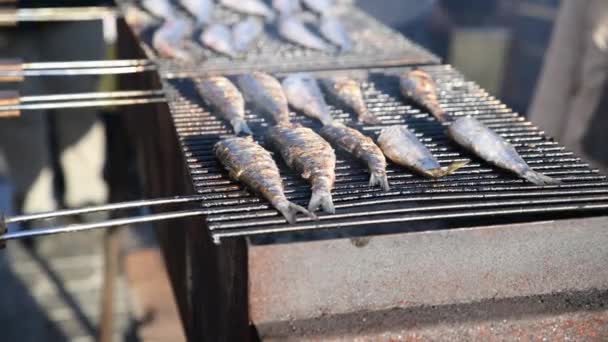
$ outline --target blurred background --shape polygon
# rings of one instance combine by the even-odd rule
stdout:
[[[549,134],[602,169],[608,165],[608,149],[602,136],[607,119],[603,113],[608,106],[605,83],[608,60],[608,1],[581,0],[357,0],[358,5],[384,23],[435,53],[517,111],[527,116]],[[2,341],[87,341],[97,339],[101,320],[99,305],[103,298],[103,232],[45,238],[20,244],[11,244],[0,255],[0,325],[3,329]],[[26,133],[33,136],[41,134],[50,138],[37,143],[50,147],[43,156],[26,154],[0,139],[4,158],[0,158],[0,206],[7,213],[21,212],[28,203],[37,211],[105,202],[109,195],[103,185],[106,142],[115,138],[106,136],[104,125],[111,118],[104,112],[87,113],[89,120],[76,127],[65,128],[59,120],[35,122],[37,133]],[[152,227],[139,227],[136,234],[122,230],[119,245],[121,260],[115,295],[113,339],[126,341],[159,340],[180,341],[183,336],[160,255],[156,247]],[[72,60],[113,58],[116,34],[110,22],[74,25],[69,27],[26,25],[17,29],[0,29],[1,58],[20,57],[28,61]],[[21,6],[108,5],[107,1],[23,1]],[[78,85],[74,92],[98,89],[112,89],[112,78],[91,78]],[[21,90],[25,94],[43,89],[45,93],[67,92],[68,85],[60,80]],[[98,193],[82,197],[71,194],[72,188],[100,182]],[[70,170],[70,160],[87,159],[83,156],[94,156],[90,169]],[[27,192],[37,187],[53,198],[27,202]],[[23,185],[15,183],[15,173],[33,172],[33,180]],[[21,162],[16,167],[8,155],[18,150]],[[89,171],[97,176],[93,180],[77,176]],[[74,135],[73,141],[62,143],[61,136]],[[50,46],[44,49],[42,40],[50,42]],[[137,198],[137,188],[128,190]],[[58,29],[64,32],[54,37]],[[51,54],[51,50],[63,52]]]

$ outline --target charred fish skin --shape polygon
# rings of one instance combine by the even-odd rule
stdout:
[[[317,82],[310,74],[302,73],[293,74],[285,78],[282,83],[283,88],[288,101],[293,107],[309,117],[320,121],[325,125],[333,121],[330,111]]]
[[[327,78],[322,80],[321,82],[324,86],[327,92],[334,98],[340,102],[353,109],[357,115],[359,122],[370,124],[379,124],[380,120],[373,114],[369,110],[365,102],[361,88],[361,84],[356,80],[344,77],[335,77],[333,78]]]
[[[296,213],[302,213],[316,220],[316,216],[304,208],[289,201],[284,194],[284,187],[279,170],[270,153],[263,148],[249,137],[245,138],[239,137],[230,137],[222,140],[215,144],[214,149],[214,153],[217,158],[229,172],[230,176],[262,196],[272,204],[285,218],[288,222],[292,224],[296,223]]]
[[[335,213],[331,192],[335,182],[335,172],[336,158],[335,153],[330,144],[312,130],[305,127],[294,125],[278,125],[270,128],[267,132],[266,137],[266,141],[273,150],[277,151],[288,166],[301,174],[302,178],[308,180],[312,187],[312,193],[308,208],[309,212],[314,212],[321,207],[327,213]]]
[[[353,44],[349,34],[341,22],[337,17],[329,15],[324,15],[321,19],[320,27],[320,31],[323,36],[329,41],[340,48],[340,51],[343,53],[351,51],[353,47]]]
[[[272,116],[276,124],[288,124],[290,120],[288,102],[280,82],[272,76],[262,72],[251,72],[253,73],[240,75],[237,79],[237,84],[242,91],[247,101],[253,103],[262,111]]]
[[[321,130],[321,136],[334,146],[345,151],[365,163],[368,167],[370,175],[369,186],[372,187],[378,185],[385,191],[389,191],[390,188],[386,172],[387,163],[384,155],[382,151],[374,142],[370,137],[366,136],[355,129],[344,125],[340,123],[335,122],[325,126]]]
[[[533,170],[519,154],[511,144],[475,118],[468,116],[456,119],[448,128],[448,134],[456,143],[475,154],[484,160],[503,169],[510,171],[523,178],[537,185],[551,185],[562,184],[561,180],[555,179]]]
[[[278,30],[280,35],[287,40],[291,42],[313,50],[326,51],[330,51],[331,47],[322,39],[308,29],[304,24],[301,19],[294,15],[289,16],[284,16],[279,19],[278,24]]]
[[[237,12],[253,15],[262,16],[268,20],[272,20],[276,17],[274,11],[263,2],[259,0],[220,0],[220,4]]]
[[[198,84],[198,91],[205,102],[214,107],[219,111],[223,118],[230,122],[236,135],[244,133],[251,135],[252,133],[245,120],[245,103],[242,95],[230,80],[221,76],[213,76],[202,79]]]
[[[378,139],[378,143],[383,152],[390,160],[399,165],[413,170],[422,175],[433,178],[438,178],[446,176],[466,165],[469,161],[463,162],[455,162],[447,167],[442,167],[437,160],[428,149],[406,126],[398,125],[383,128]]]
[[[238,55],[233,43],[233,35],[231,29],[224,25],[220,24],[213,24],[208,27],[201,33],[200,40],[203,45],[219,53],[227,56],[235,59]]]
[[[403,96],[407,98],[410,98],[419,104],[425,107],[441,122],[448,122],[453,119],[441,108],[438,98],[438,94],[437,85],[430,74],[422,70],[414,70],[403,74],[400,78],[400,89]]]

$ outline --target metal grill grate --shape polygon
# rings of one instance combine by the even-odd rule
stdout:
[[[335,69],[340,68],[361,68],[380,65],[387,66],[431,64],[439,64],[439,58],[391,29],[385,26],[355,7],[346,5],[338,7],[336,12],[351,35],[354,45],[353,51],[343,54],[336,52],[321,52],[303,48],[284,40],[279,36],[274,23],[266,25],[265,32],[256,45],[247,54],[244,58],[235,60],[220,55],[193,41],[189,42],[187,49],[196,59],[196,63],[179,63],[156,56],[150,44],[154,28],[142,34],[143,49],[150,59],[157,61],[162,75],[169,78],[185,77],[209,71],[230,72],[260,69],[278,71]],[[240,21],[244,16],[218,6],[214,12],[215,21],[230,24]],[[305,21],[310,22],[314,19],[304,17]],[[193,37],[197,38],[200,32],[195,32]]]
[[[531,221],[551,218],[604,215],[608,212],[608,184],[606,178],[556,142],[548,138],[538,129],[473,83],[467,81],[450,66],[431,66],[422,68],[434,76],[441,88],[442,107],[455,116],[473,115],[511,142],[533,168],[564,181],[564,185],[542,187],[536,186],[480,161],[447,140],[442,126],[423,109],[402,98],[399,93],[397,75],[406,68],[375,69],[368,72],[360,70],[324,72],[318,74],[349,73],[355,76],[368,75],[368,81],[363,84],[367,105],[382,121],[382,126],[362,126],[353,124],[354,113],[332,106],[332,113],[336,119],[348,123],[375,138],[384,125],[405,123],[415,132],[444,165],[457,160],[473,159],[468,166],[447,177],[437,180],[423,178],[391,163],[387,169],[391,188],[390,193],[368,187],[368,174],[360,163],[337,150],[337,179],[333,196],[337,211],[335,215],[320,214],[320,221],[313,221],[303,218],[296,225],[290,225],[264,201],[249,193],[240,185],[230,179],[213,156],[212,147],[220,137],[232,133],[228,126],[205,109],[191,79],[177,79],[165,81],[173,119],[196,191],[206,196],[203,206],[208,210],[207,223],[212,236],[218,241],[222,238],[244,236],[265,236],[277,233],[304,231],[316,232],[329,230],[339,233],[358,226],[359,234],[381,233],[385,229],[413,230],[462,227],[485,223]],[[309,185],[279,162],[284,178],[287,196],[296,203],[306,205],[310,196]],[[266,118],[247,111],[247,117],[256,139],[263,144],[263,134],[269,122]],[[292,113],[293,120],[318,131],[319,125],[300,114]]]

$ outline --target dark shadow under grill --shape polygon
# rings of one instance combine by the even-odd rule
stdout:
[[[375,139],[383,125],[407,124],[445,165],[457,160],[472,159],[471,163],[454,174],[438,180],[426,179],[391,163],[387,170],[392,191],[386,192],[368,186],[368,174],[364,166],[344,153],[337,151],[336,185],[333,195],[337,211],[335,215],[320,214],[318,222],[302,217],[296,225],[290,225],[263,200],[249,193],[237,182],[231,180],[213,156],[212,149],[220,137],[231,134],[231,129],[204,106],[191,79],[174,79],[165,81],[172,116],[196,191],[207,196],[202,206],[208,210],[207,222],[210,232],[216,241],[226,237],[249,236],[263,237],[279,233],[308,231],[312,239],[316,233],[354,236],[392,232],[469,227],[482,224],[530,221],[606,214],[608,207],[608,184],[605,177],[548,137],[544,133],[472,82],[466,80],[450,66],[431,66],[422,68],[434,76],[441,89],[442,107],[455,116],[473,115],[511,142],[534,169],[564,181],[563,185],[542,187],[531,184],[481,161],[448,140],[441,125],[424,109],[401,97],[397,77],[405,68],[373,69],[364,83],[364,94],[369,107],[383,122],[378,126],[361,126],[352,121],[355,113],[332,105],[333,118],[352,125]],[[306,205],[310,195],[309,185],[277,159],[283,175],[287,197],[299,204]],[[248,110],[247,119],[258,141],[263,144],[263,134],[270,120]],[[298,113],[292,113],[293,120],[318,131],[320,125]],[[338,73],[366,74],[361,70],[321,72],[319,76]]]

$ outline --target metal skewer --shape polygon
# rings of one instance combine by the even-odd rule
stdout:
[[[47,76],[63,76],[96,75],[119,74],[137,73],[157,70],[156,65],[150,61],[145,59],[113,60],[81,61],[50,62],[22,63],[19,59],[7,60],[0,61],[0,80],[10,81],[21,81],[24,77]]]
[[[0,242],[17,239],[62,233],[75,232],[133,224],[205,215],[210,211],[206,209],[197,209],[147,215],[135,217],[116,219],[99,222],[86,223],[52,227],[30,229],[28,230],[10,232],[5,228],[10,224],[21,223],[96,212],[112,211],[175,204],[199,202],[206,198],[202,195],[194,195],[192,196],[181,196],[148,200],[142,200],[109,204],[76,209],[72,209],[32,214],[16,216],[4,218],[0,224],[0,227],[4,228],[5,233],[0,235]]]
[[[97,6],[99,7],[74,7],[52,8],[21,8],[3,9],[0,13],[0,24],[9,25],[19,22],[34,22],[57,21],[72,21],[95,20],[99,20],[104,18],[116,16],[117,12],[114,8]]]

